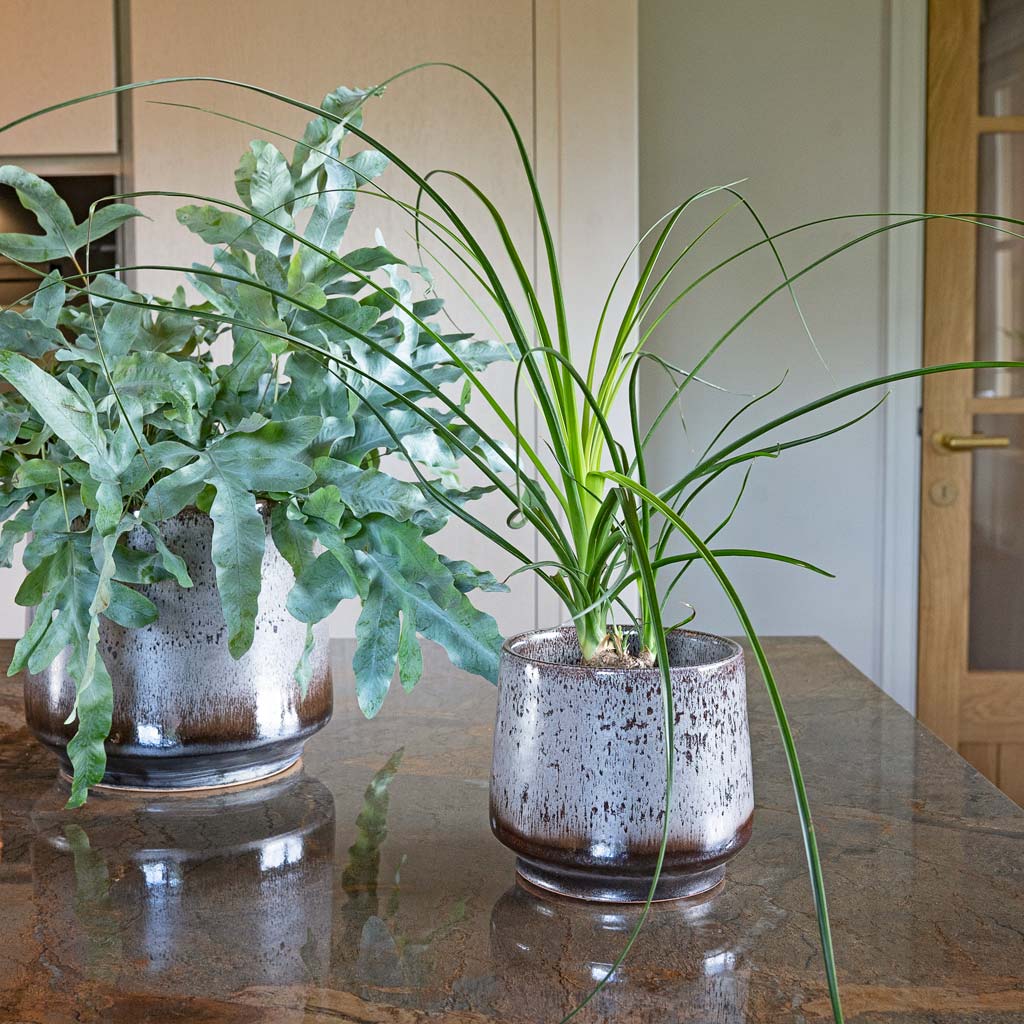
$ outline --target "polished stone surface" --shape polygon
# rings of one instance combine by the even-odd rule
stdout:
[[[514,856],[490,836],[487,798],[495,690],[452,670],[436,651],[428,651],[426,676],[412,695],[393,692],[376,721],[360,721],[347,665],[350,647],[335,648],[336,718],[309,743],[302,767],[262,785],[188,796],[94,792],[84,810],[67,812],[53,757],[31,740],[24,725],[19,681],[0,682],[0,1019],[4,1022],[225,1022],[251,1024],[554,1022],[573,1007],[617,955],[638,911],[541,897],[514,884]],[[816,813],[848,1021],[934,1024],[1024,1021],[1024,813],[817,639],[779,639],[768,644],[791,716]],[[767,703],[754,670],[749,671],[756,800],[753,836],[718,890],[696,901],[658,904],[623,970],[576,1020],[645,1022],[820,1021],[829,1015],[792,793]]]

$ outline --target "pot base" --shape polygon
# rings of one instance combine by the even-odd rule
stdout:
[[[651,879],[641,877],[588,872],[551,866],[528,858],[518,857],[515,869],[521,878],[534,887],[562,896],[594,902],[619,903],[646,903]],[[667,901],[690,898],[705,894],[720,884],[725,878],[725,864],[719,864],[707,869],[683,874],[662,874],[655,890],[654,901]]]
[[[293,767],[301,755],[305,739],[275,745],[261,749],[162,757],[151,755],[108,755],[106,771],[99,786],[109,789],[155,791],[183,791],[217,789],[264,781]],[[70,779],[73,767],[64,752],[59,750],[61,774]]]

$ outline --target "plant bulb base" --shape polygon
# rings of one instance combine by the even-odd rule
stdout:
[[[564,897],[596,902],[617,903],[645,903],[650,889],[651,878],[635,875],[614,875],[606,872],[594,873],[541,863],[519,856],[515,865],[519,877],[535,888]],[[691,898],[706,894],[721,884],[725,879],[726,866],[722,864],[704,870],[682,874],[662,874],[654,893],[654,901],[668,901]]]

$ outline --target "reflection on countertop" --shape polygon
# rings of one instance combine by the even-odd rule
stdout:
[[[542,894],[515,880],[514,857],[491,837],[486,821],[494,689],[451,670],[435,650],[427,651],[427,674],[412,695],[395,694],[375,721],[362,721],[352,696],[348,645],[335,647],[338,713],[309,745],[302,765],[261,785],[183,795],[96,790],[83,810],[65,811],[66,785],[24,727],[16,681],[0,687],[0,1022],[237,1022],[241,1024],[481,1024],[485,1021],[556,1022],[604,977],[636,923],[640,907],[587,904]],[[848,1021],[907,1024],[1024,1021],[1024,814],[822,643],[800,639],[769,643],[797,733],[822,845]],[[769,710],[752,672],[750,693],[757,799],[753,837],[719,888],[697,900],[656,904],[626,963],[577,1020],[707,1024],[828,1020],[828,1006],[792,796]]]
[[[335,826],[334,798],[325,785],[294,768],[263,785],[191,795],[121,795],[97,789],[80,815],[63,812],[68,787],[57,782],[32,807],[31,873],[38,935],[53,983],[77,985],[80,977],[125,991],[143,991],[168,997],[197,993],[225,999],[242,986],[324,984],[330,960]]]

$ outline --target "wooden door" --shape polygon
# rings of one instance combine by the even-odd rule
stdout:
[[[1024,371],[988,370],[929,377],[925,380],[922,428],[921,586],[918,709],[922,721],[1018,802],[1024,803]],[[927,139],[927,204],[930,212],[983,212],[1024,219],[1024,0],[930,0]],[[1024,358],[1024,240],[962,223],[935,221],[926,230],[925,362]]]

